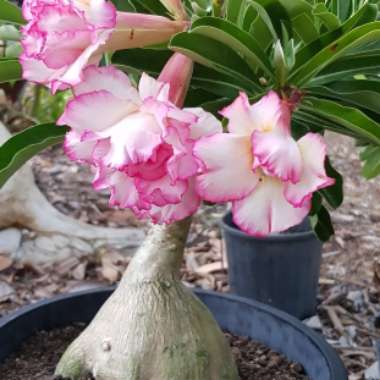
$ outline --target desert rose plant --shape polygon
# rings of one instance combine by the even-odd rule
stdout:
[[[379,37],[378,4],[370,1],[232,0],[223,2],[166,0],[128,1],[29,0],[23,4],[23,17],[17,7],[0,0],[1,20],[22,25],[22,53],[18,59],[4,58],[0,63],[0,81],[5,82],[22,78],[48,86],[52,91],[69,90],[72,96],[60,118],[52,123],[33,127],[13,137],[0,148],[0,183],[4,184],[11,175],[31,157],[50,145],[62,142],[69,159],[94,168],[94,190],[108,189],[111,205],[132,210],[137,217],[150,220],[155,224],[130,264],[118,287],[88,327],[69,347],[57,367],[56,377],[78,380],[90,375],[97,380],[205,380],[238,379],[238,374],[222,333],[210,313],[181,283],[179,273],[191,221],[202,200],[218,203],[231,202],[235,224],[248,234],[260,236],[283,231],[299,223],[309,214],[318,237],[326,241],[333,232],[328,209],[339,207],[343,199],[342,178],[328,159],[324,131],[329,129],[355,138],[362,149],[363,173],[368,179],[379,174],[380,134]]]

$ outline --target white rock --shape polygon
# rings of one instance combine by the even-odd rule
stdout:
[[[373,365],[366,370],[364,376],[365,380],[380,380],[379,363],[380,362],[374,362]]]
[[[316,315],[303,321],[303,323],[307,325],[308,327],[313,329],[316,330],[322,330],[322,326],[323,327],[320,319],[318,315]]]
[[[10,229],[1,230],[0,233],[0,254],[5,254],[10,255],[17,251],[20,245],[22,236],[21,231],[15,228],[8,228]]]

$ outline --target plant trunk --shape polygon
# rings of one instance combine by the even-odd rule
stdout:
[[[82,222],[74,219],[61,213],[53,207],[39,189],[35,183],[31,165],[28,163],[12,176],[0,191],[0,228],[5,228],[14,225],[22,226],[37,231],[47,233],[54,233],[77,237],[87,240],[118,240],[127,241],[126,246],[135,247],[141,243],[142,239],[142,232],[134,228],[130,228],[118,229],[94,226]],[[4,125],[0,121],[0,145],[9,139],[11,135]]]
[[[190,224],[190,220],[186,220],[167,226],[154,226],[131,262],[118,288],[103,306],[89,326],[71,345],[63,356],[56,370],[56,377],[74,380],[87,379],[89,375],[98,380],[238,380],[237,371],[223,334],[208,310],[180,281],[179,271]]]

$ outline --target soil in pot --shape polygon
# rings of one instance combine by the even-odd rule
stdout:
[[[42,331],[37,333],[26,341],[17,352],[0,365],[1,380],[52,380],[55,367],[66,348],[77,335],[85,328],[85,324],[77,324],[66,328],[56,329],[48,332]],[[288,361],[285,357],[271,350],[263,345],[244,337],[241,337],[225,332],[226,337],[230,344],[234,356],[237,363],[241,380],[308,380],[309,378],[300,364]],[[87,380],[93,380],[90,376]]]

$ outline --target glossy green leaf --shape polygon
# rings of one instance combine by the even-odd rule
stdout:
[[[134,70],[140,72],[145,72],[156,77],[158,76],[167,61],[173,53],[168,50],[142,49],[130,49],[117,52],[113,55],[112,62],[121,68],[124,67],[129,71]],[[193,76],[192,85],[200,87],[206,91],[215,95],[233,97],[242,89],[250,93],[252,89],[247,82],[232,76],[220,73],[201,65],[195,64]]]
[[[342,21],[346,20],[349,17],[351,9],[352,1],[342,0],[331,0],[331,9],[334,14]]]
[[[338,100],[346,104],[356,106],[364,111],[368,110],[372,112],[380,114],[380,80],[357,80],[353,79],[349,80],[335,82],[323,87],[312,87],[308,89],[308,94],[325,97]]]
[[[255,73],[251,70],[249,66],[239,54],[219,41],[210,38],[199,34],[185,32],[177,34],[173,37],[170,43],[170,48],[175,51],[180,52],[188,56],[196,62],[206,66],[227,75],[235,77],[242,81],[246,81],[253,91],[261,92],[262,90],[261,86]]]
[[[335,209],[339,208],[342,204],[344,199],[343,184],[343,178],[341,174],[333,167],[329,159],[327,157],[325,166],[327,175],[331,178],[335,179],[335,184],[329,187],[320,190],[320,192],[325,200],[326,200],[331,207]]]
[[[25,21],[22,15],[21,9],[14,4],[11,3],[5,0],[0,0],[0,21],[3,21],[11,23],[20,24],[25,24]]]
[[[376,146],[369,146],[365,148],[361,154],[360,158],[364,163],[364,165],[362,169],[362,174],[365,178],[370,179],[374,178],[380,175],[380,147]]]
[[[136,9],[132,1],[128,0],[112,0],[112,2],[115,6],[118,11],[131,12],[136,12]]]
[[[120,65],[135,69],[139,71],[143,71],[153,75],[159,74],[162,69],[173,53],[168,50],[146,49],[129,49],[115,52],[112,57],[112,63],[116,65]]]
[[[266,54],[250,35],[250,34],[240,29],[235,25],[220,18],[210,17],[205,17],[193,22],[191,34],[199,34],[216,40],[224,44],[239,54],[249,65],[254,70],[260,68],[269,76],[273,77],[273,72],[271,69],[271,64]]]
[[[314,20],[309,14],[305,13],[301,13],[292,19],[292,27],[294,30],[296,35],[298,36],[299,40],[306,44],[307,44],[315,40],[319,37],[319,33],[314,24]]]
[[[376,73],[380,72],[380,50],[375,50],[371,52],[364,52],[356,54],[350,54],[340,58],[331,64],[319,73],[317,77],[311,80],[310,84],[313,85],[325,84],[331,82],[353,78],[354,75],[359,74]]]
[[[339,18],[333,13],[328,10],[325,4],[321,3],[319,3],[314,7],[313,12],[314,16],[318,18],[329,31],[332,31],[340,27],[341,24]]]
[[[380,124],[375,121],[356,108],[344,106],[336,102],[328,100],[309,97],[306,97],[300,107],[300,109],[312,115],[320,116],[331,122],[335,123],[339,126],[350,131],[352,131],[356,138],[371,142],[376,146],[380,146]]]
[[[277,34],[270,18],[264,7],[259,4],[254,2],[250,2],[249,7],[247,7],[242,16],[241,24],[244,30],[248,31],[262,49],[265,50],[275,42],[278,38]],[[252,21],[252,16],[255,16],[253,20]]]
[[[2,83],[21,79],[22,75],[22,71],[21,66],[17,59],[0,59],[0,83]]]
[[[320,114],[312,114],[309,110],[305,111],[302,106],[297,109],[293,115],[293,119],[300,123],[309,131],[316,133],[322,133],[324,129],[330,130],[339,134],[345,135],[354,138],[358,137],[352,130],[345,128],[335,122],[325,118]]]
[[[311,60],[317,54],[330,45],[334,46],[337,40],[349,32],[353,29],[361,25],[368,23],[368,19],[370,18],[367,13],[371,13],[372,6],[367,3],[360,11],[355,14],[349,19],[339,28],[330,32],[321,35],[321,37],[300,49],[297,54],[297,58],[296,67],[300,67]],[[377,18],[375,17],[370,21],[373,21]]]
[[[334,234],[334,228],[331,219],[330,215],[327,209],[322,205],[318,213],[310,218],[312,223],[313,228],[318,238],[323,242],[325,242],[329,240]]]
[[[244,0],[227,0],[226,11],[226,17],[229,21],[233,22],[237,22],[240,16],[240,14],[244,6],[246,6],[246,1]]]
[[[0,25],[0,40],[5,41],[20,41],[21,37],[21,35],[18,29],[13,25]]]
[[[68,129],[65,127],[59,127],[54,124],[42,124],[27,129],[13,136],[0,147],[0,187],[2,187],[11,176],[30,159],[37,154],[48,147],[62,142]]]
[[[371,41],[374,41],[380,38],[380,22],[374,22],[359,27],[344,35],[317,53],[309,60],[300,66],[299,64],[300,56],[296,55],[296,69],[289,78],[289,82],[297,86],[302,86],[306,83],[325,67],[337,60],[339,57],[348,52],[355,47],[365,44]]]

